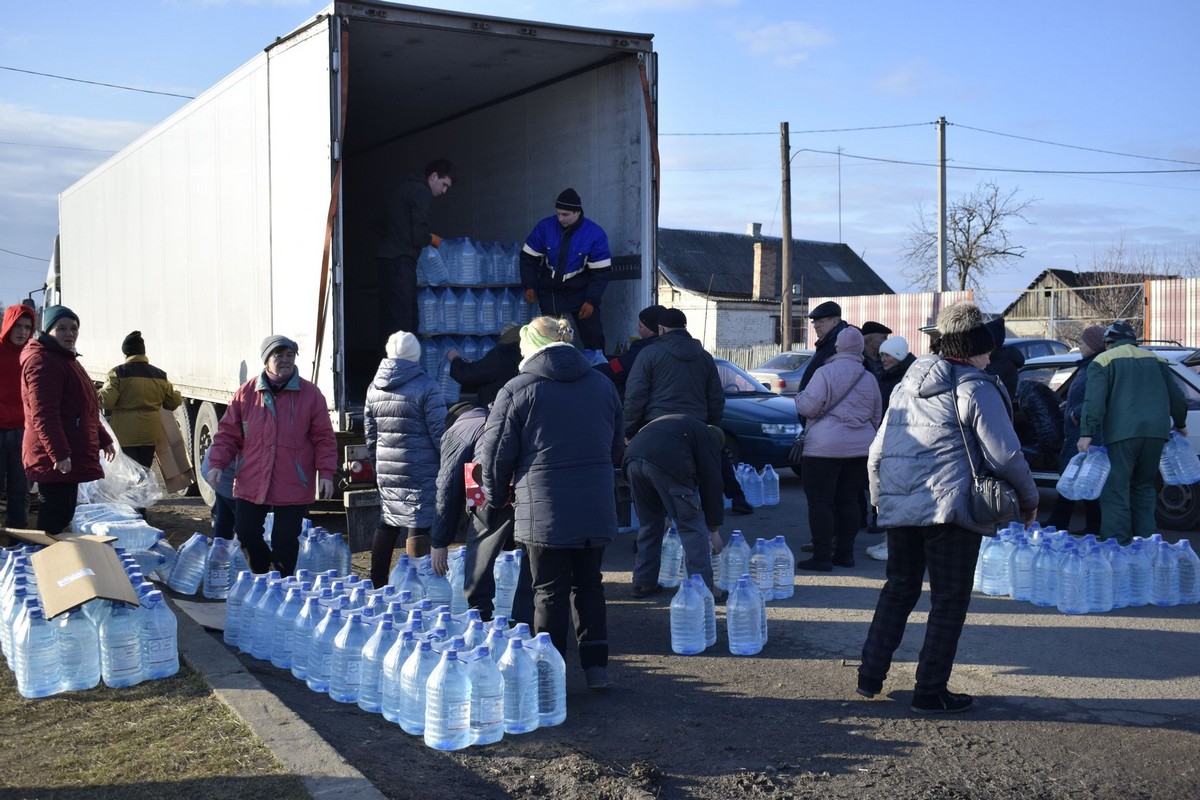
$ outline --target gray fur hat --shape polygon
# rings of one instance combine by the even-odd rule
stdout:
[[[965,360],[975,356],[990,353],[996,346],[994,337],[985,325],[981,311],[975,303],[963,302],[946,307],[938,316],[937,327],[941,335],[939,346],[941,355],[945,357]]]

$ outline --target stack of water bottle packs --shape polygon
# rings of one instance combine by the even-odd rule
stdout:
[[[463,587],[463,549],[451,551],[449,577],[433,573],[428,556],[413,561],[402,553],[386,587],[375,588],[369,580],[332,569],[317,573],[299,567],[293,577],[283,578],[276,572],[257,575],[242,571],[227,595],[225,643],[288,671],[314,691],[382,716],[436,749],[452,750],[499,741],[505,734],[519,734],[562,723],[566,716],[565,663],[545,632],[532,637],[527,624],[508,625],[520,567],[520,551],[506,552],[496,562],[495,612],[491,622],[483,622],[475,609],[467,610]]]
[[[743,462],[738,464],[735,470],[735,475],[749,505],[755,507],[778,505],[780,501],[780,489],[779,476],[771,465],[767,464],[760,473],[752,466]]]
[[[1123,607],[1147,605],[1170,606],[1200,602],[1200,559],[1185,538],[1171,545],[1157,533],[1148,538],[1135,537],[1130,545],[1122,546],[1114,539],[1099,541],[1092,533],[1078,538],[1050,527],[1042,528],[1035,524],[1028,528],[1015,521],[992,538],[985,538],[977,561],[974,589],[990,596],[1007,596],[1045,607],[1055,607],[1067,614],[1100,613]]]
[[[771,540],[758,538],[752,550],[740,530],[734,530],[728,543],[712,561],[714,585],[728,592],[725,615],[729,650],[733,655],[754,655],[761,652],[768,639],[766,604],[772,600],[791,598],[794,593],[794,557],[782,534]],[[716,644],[718,636],[714,596],[698,573],[686,578],[683,546],[677,531],[673,526],[663,537],[658,584],[668,588],[679,588],[670,605],[671,645],[673,652],[686,655],[697,654]]]
[[[0,641],[7,664],[15,675],[18,692],[25,698],[40,698],[64,692],[89,690],[102,682],[112,689],[175,675],[179,668],[175,616],[159,592],[144,576],[135,557],[120,549],[116,550],[139,603],[135,605],[96,598],[47,620],[30,556],[42,548],[36,545],[22,545],[1,550],[3,560],[0,569]]]

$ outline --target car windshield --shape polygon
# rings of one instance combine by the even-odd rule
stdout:
[[[782,371],[791,371],[799,368],[813,356],[809,353],[796,353],[788,352],[772,357],[759,366],[757,369],[774,369]]]
[[[714,359],[717,368],[720,381],[725,395],[772,394],[762,383],[737,366],[730,362],[722,359]]]

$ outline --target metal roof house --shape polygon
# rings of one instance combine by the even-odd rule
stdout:
[[[688,315],[688,330],[710,350],[776,344],[780,342],[781,237],[762,237],[759,223],[751,223],[746,234],[659,228],[658,235],[658,303],[682,309]],[[793,341],[800,347],[810,332],[807,327],[807,297],[826,296],[893,294],[893,290],[846,244],[798,240],[792,242]]]
[[[1091,325],[1106,326],[1115,319],[1125,319],[1141,332],[1144,312],[1146,281],[1154,279],[1178,279],[1173,275],[1159,275],[1137,272],[1093,271],[1077,271],[1061,269],[1046,269],[1035,278],[1026,289],[1002,314],[1012,336],[1047,336],[1073,342],[1084,328]]]

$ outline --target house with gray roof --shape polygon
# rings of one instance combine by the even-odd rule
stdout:
[[[762,237],[760,224],[752,223],[745,234],[659,228],[657,242],[658,264],[658,297],[661,304],[682,309],[688,315],[688,330],[710,350],[780,343],[781,287],[781,237]],[[792,284],[793,342],[800,348],[807,339],[807,297],[894,294],[892,289],[847,244],[798,240],[792,240]]]

